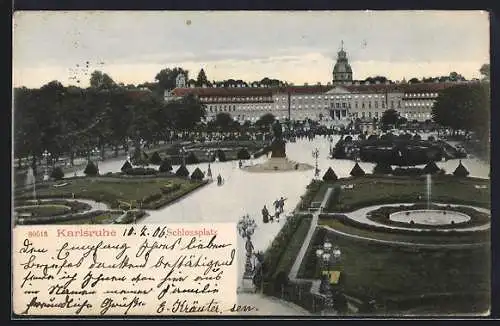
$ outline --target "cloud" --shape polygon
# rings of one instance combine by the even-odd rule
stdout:
[[[39,72],[57,71],[57,76],[89,61],[89,69],[113,69],[126,66],[133,71],[138,71],[133,67],[168,67],[186,63],[196,71],[203,67],[217,67],[217,72],[227,66],[239,74],[253,76],[258,72],[262,79],[269,70],[288,76],[299,76],[293,71],[302,71],[305,75],[300,79],[306,79],[309,70],[315,79],[319,77],[319,65],[326,73],[323,78],[330,78],[330,70],[342,40],[351,62],[391,62],[394,66],[384,66],[387,75],[398,75],[403,66],[418,66],[429,70],[440,62],[452,63],[456,71],[472,62],[489,62],[489,26],[487,13],[477,11],[457,12],[420,11],[380,12],[363,11],[345,12],[21,12],[14,15],[13,65],[20,71],[33,71],[32,77],[29,73],[18,74],[21,83],[32,83],[25,78],[54,79]],[[136,82],[140,82],[145,73],[136,72]],[[285,67],[294,70],[286,73],[279,67]],[[433,71],[415,71],[415,73],[431,74]],[[252,71],[242,72],[243,67],[251,67]],[[377,68],[364,66],[368,72]],[[151,73],[147,80],[153,80],[155,73]],[[303,68],[298,65],[313,65]]]

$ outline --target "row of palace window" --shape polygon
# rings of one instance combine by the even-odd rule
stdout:
[[[325,99],[323,100],[334,99],[350,99],[355,98],[353,99],[362,98],[378,98],[382,99],[386,97],[384,94],[371,94],[367,95],[316,95],[312,95],[308,96],[304,95],[299,95],[291,96],[291,101],[298,100],[302,100],[302,99],[306,100],[310,99],[311,100],[318,100]],[[287,101],[287,96],[277,96],[279,97],[275,97],[276,101]]]
[[[404,96],[407,97],[438,97],[438,93],[405,93]]]
[[[200,97],[200,101],[203,102],[220,102],[225,101],[236,102],[257,101],[266,101],[271,102],[273,101],[272,97],[268,96],[254,96],[252,97]]]
[[[366,117],[370,118],[374,117],[377,118],[379,117],[379,112],[377,111],[374,112],[373,116],[371,111],[366,112],[362,111],[363,112],[355,112],[353,113],[354,117],[359,118],[366,118]]]
[[[427,106],[429,107],[433,105],[433,102],[406,102],[405,105],[405,107],[414,106],[412,107],[417,106]]]

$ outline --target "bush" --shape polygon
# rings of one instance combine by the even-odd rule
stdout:
[[[99,174],[99,171],[97,166],[91,161],[89,161],[84,171],[84,174],[88,176],[95,176]]]
[[[204,176],[204,173],[197,167],[191,175],[191,179],[196,180],[203,180]]]
[[[162,162],[162,160],[158,152],[159,151],[155,151],[151,157],[149,161],[151,162],[149,163],[156,165],[160,165]]]
[[[226,157],[225,152],[221,150],[217,150],[216,155],[219,159],[220,162],[222,162],[226,161]]]
[[[188,156],[186,158],[186,164],[198,164],[199,162],[199,160],[194,153],[195,152],[189,152]]]
[[[340,203],[340,201],[341,187],[337,184],[336,184],[333,189],[332,196],[332,204],[336,205]]]
[[[464,167],[461,161],[459,161],[459,164],[453,173],[454,176],[459,177],[467,177],[469,175],[469,171]]]
[[[391,166],[388,164],[380,162],[378,162],[373,169],[373,174],[392,174],[393,172]]]
[[[368,136],[367,140],[370,141],[378,140],[378,136],[374,134],[373,134],[369,136]]]
[[[185,165],[181,165],[175,173],[176,176],[181,177],[187,177],[189,176],[189,172]]]
[[[127,170],[132,168],[132,166],[128,160],[126,161],[125,162],[121,168],[122,173],[123,172],[126,172]]]
[[[159,167],[159,172],[169,172],[173,170],[172,166],[170,162],[166,157],[161,163]]]
[[[435,141],[435,137],[431,135],[432,136],[428,136],[428,141]]]
[[[366,138],[367,137],[363,134],[359,134],[361,135],[358,135],[358,140],[365,140]]]
[[[360,167],[358,163],[356,162],[355,166],[353,168],[350,173],[351,176],[356,177],[364,176],[365,174],[364,170]]]
[[[250,159],[250,154],[246,148],[241,148],[237,153],[237,159],[244,160]]]
[[[126,170],[125,173],[125,174],[130,175],[156,175],[157,173],[156,169],[150,168],[136,167],[138,168],[131,168]]]
[[[421,140],[421,136],[417,134],[416,133],[413,137],[413,140]]]
[[[62,167],[56,167],[52,170],[51,174],[51,178],[53,178],[55,180],[60,180],[64,178],[64,173],[61,168]]]
[[[434,174],[440,171],[439,167],[438,167],[434,161],[431,161],[424,167],[423,172],[425,174]]]
[[[328,182],[329,181],[335,181],[339,178],[337,176],[331,167],[329,167],[325,174],[324,173],[323,180]]]
[[[349,143],[347,142],[352,142],[353,140],[352,136],[347,136],[344,138],[344,142]]]

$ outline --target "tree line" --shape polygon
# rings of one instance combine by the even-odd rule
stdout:
[[[137,145],[142,141],[151,143],[167,139],[172,131],[185,131],[194,129],[205,116],[206,112],[203,104],[194,96],[189,95],[177,101],[165,103],[162,97],[153,92],[141,91],[121,86],[104,73],[96,72],[91,75],[90,88],[81,88],[73,86],[65,87],[58,81],[52,81],[38,89],[29,89],[25,87],[14,88],[14,153],[16,158],[31,157],[34,166],[46,149],[56,159],[64,155],[69,155],[71,159],[83,153],[88,156],[93,149],[97,148],[103,155],[105,147],[113,147],[117,153],[120,147],[127,150],[130,141]]]

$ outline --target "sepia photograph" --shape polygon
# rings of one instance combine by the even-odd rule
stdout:
[[[113,316],[136,315],[156,317],[179,315],[332,317],[336,318],[489,316],[491,307],[490,52],[490,17],[487,11],[16,11],[13,16],[12,164],[13,316]]]

